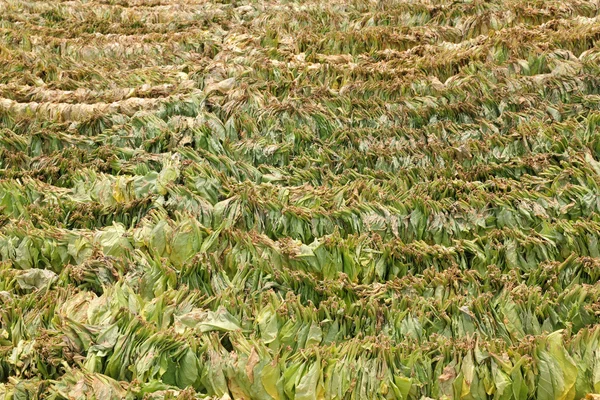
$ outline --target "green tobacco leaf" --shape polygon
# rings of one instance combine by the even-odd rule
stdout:
[[[275,400],[279,400],[283,398],[281,394],[281,389],[278,384],[280,377],[280,369],[278,364],[270,363],[265,365],[262,371],[261,378],[261,382],[266,392]]]
[[[295,389],[295,400],[317,400],[317,385],[319,381],[320,373],[320,360],[317,360],[317,362],[314,362],[308,370],[302,377],[297,385]]]
[[[176,379],[177,385],[181,388],[185,388],[189,386],[193,386],[199,376],[198,360],[194,352],[190,349],[188,349],[182,359],[177,363],[176,374]]]
[[[549,353],[554,359],[560,370],[554,372],[555,374],[560,373],[562,376],[562,384],[556,398],[562,400],[571,400],[575,398],[575,385],[577,378],[578,370],[572,358],[565,350],[562,339],[562,331],[556,331],[547,336],[547,340]]]
[[[241,326],[234,316],[229,313],[225,308],[221,307],[215,312],[199,309],[197,309],[183,315],[175,317],[179,327],[178,331],[183,332],[185,327],[198,329],[202,332],[219,331],[233,331],[241,329]]]
[[[132,249],[131,243],[127,237],[126,228],[121,224],[114,224],[114,225],[106,228],[102,231],[97,233],[95,239],[98,244],[102,247],[104,254],[111,256],[118,257],[123,256]]]
[[[267,344],[271,343],[277,339],[278,333],[279,328],[277,320],[277,316],[269,309],[265,308],[257,317],[257,322],[258,322],[262,340],[263,343]]]
[[[549,361],[546,354],[540,354],[540,357],[538,361],[539,375],[538,387],[537,394],[537,398],[541,400],[546,400],[553,399],[557,398],[557,393],[556,386],[560,385],[559,381],[553,377],[552,373],[561,373],[557,370],[553,370],[554,365]]]
[[[48,270],[38,269],[29,269],[29,270],[21,272],[16,279],[21,289],[27,290],[38,289],[45,287],[47,287],[52,283],[57,280],[57,275],[53,272]]]
[[[173,234],[172,242],[170,248],[171,252],[170,259],[175,266],[182,266],[200,247],[201,237],[195,225],[188,220],[184,225],[180,226]]]

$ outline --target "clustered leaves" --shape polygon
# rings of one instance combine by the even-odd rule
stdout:
[[[0,0],[0,399],[296,399],[579,399],[600,391],[600,50],[600,8],[597,1],[357,1],[221,1],[132,0],[54,1]]]

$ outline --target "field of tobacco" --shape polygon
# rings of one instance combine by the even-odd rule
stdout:
[[[596,0],[301,0],[69,0],[0,0],[0,399],[255,399],[259,400],[364,399],[580,399],[600,391],[600,3]]]

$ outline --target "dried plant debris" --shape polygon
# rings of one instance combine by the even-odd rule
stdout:
[[[588,0],[249,1],[113,0],[68,1],[0,0],[0,399],[255,399],[259,400],[360,399],[575,399],[600,397],[600,371],[600,3]]]

